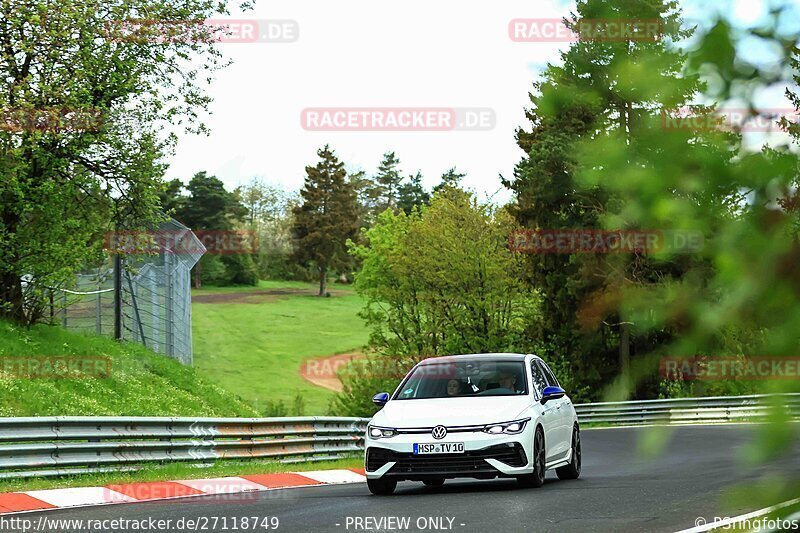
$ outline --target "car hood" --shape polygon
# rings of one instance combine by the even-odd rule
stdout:
[[[528,395],[522,396],[472,397],[427,399],[393,400],[389,402],[373,417],[372,424],[387,427],[402,428],[432,427],[438,425],[452,426],[477,425],[510,421],[525,416],[524,411],[532,405]]]

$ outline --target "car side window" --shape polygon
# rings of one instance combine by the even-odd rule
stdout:
[[[540,364],[550,386],[555,386],[560,387],[559,383],[555,376],[548,366],[542,361],[538,361],[539,365]]]
[[[547,381],[544,374],[541,369],[537,364],[536,359],[531,362],[531,369],[532,379],[537,399],[541,398],[542,392],[547,385]]]

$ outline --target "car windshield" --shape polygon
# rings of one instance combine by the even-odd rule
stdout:
[[[520,361],[501,361],[495,360],[477,361],[465,361],[434,363],[417,366],[403,383],[395,398],[399,400],[445,398],[454,397],[522,395],[528,392],[524,363]]]

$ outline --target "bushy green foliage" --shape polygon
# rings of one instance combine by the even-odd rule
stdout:
[[[161,194],[161,201],[167,206],[172,206],[174,218],[196,231],[216,233],[239,230],[246,217],[250,216],[248,209],[242,202],[240,188],[232,192],[226,190],[222,181],[214,176],[209,176],[204,170],[195,174],[186,187],[189,194],[185,197],[180,194],[182,187],[179,181],[168,182],[166,190]],[[234,252],[210,249],[193,268],[194,284],[196,288],[200,288],[204,282],[215,286],[238,285],[257,285],[259,278],[257,268],[252,256],[253,250],[231,250]]]
[[[352,245],[351,252],[360,258],[363,265],[355,280],[355,288],[367,300],[362,315],[371,330],[369,346],[376,356],[366,363],[358,363],[358,370],[344,374],[345,392],[339,396],[337,405],[348,412],[363,414],[372,408],[369,399],[377,386],[390,389],[420,357],[460,353],[483,353],[521,350],[527,343],[522,333],[535,308],[535,293],[521,279],[522,259],[508,249],[508,236],[513,226],[513,219],[505,210],[478,203],[470,194],[455,188],[445,188],[432,199],[430,206],[408,214],[386,210],[365,234],[365,245]],[[372,387],[372,394],[362,394]]]
[[[254,177],[247,185],[237,188],[236,193],[247,210],[245,228],[254,233],[256,245],[253,256],[259,279],[295,280],[308,279],[306,270],[292,261],[293,248],[292,235],[293,215],[292,211],[297,203],[296,193],[288,191]]]
[[[532,227],[647,228],[667,232],[696,231],[705,235],[702,249],[687,255],[665,252],[647,255],[535,257],[531,262],[532,277],[545,293],[542,330],[551,333],[546,340],[565,348],[579,385],[593,384],[592,395],[619,401],[643,392],[672,396],[800,390],[800,381],[775,374],[757,382],[749,378],[689,383],[661,380],[658,363],[665,356],[697,356],[744,360],[747,356],[796,357],[800,350],[800,243],[797,232],[798,149],[784,136],[760,137],[773,143],[768,148],[744,142],[737,127],[727,130],[709,117],[724,105],[767,124],[770,119],[763,96],[769,86],[791,86],[800,34],[784,22],[796,17],[796,9],[776,7],[757,27],[735,27],[721,19],[696,34],[685,56],[669,40],[656,44],[576,42],[564,56],[564,65],[548,67],[531,111],[532,131],[519,136],[529,156],[520,164],[514,188],[518,196],[518,217]],[[657,1],[617,2],[586,0],[577,5],[581,17],[662,18],[669,35],[677,4]],[[752,466],[789,451],[796,433],[784,415],[776,414],[759,434],[759,440],[741,455]],[[634,349],[629,372],[609,353],[623,338],[607,325],[628,323]],[[797,496],[788,477],[777,475],[764,483],[772,487],[762,506]],[[665,119],[677,106],[698,101],[707,104],[693,109],[696,121],[668,127]],[[583,353],[572,340],[588,315],[601,319],[582,336],[590,338]],[[742,49],[757,41],[763,54],[741,54]],[[592,314],[582,312],[588,304]],[[566,327],[557,327],[563,317]]]
[[[639,156],[616,161],[642,184],[668,193],[645,159],[671,148],[647,123],[648,115],[687,104],[700,86],[698,75],[681,73],[687,57],[671,43],[686,36],[674,1],[613,2],[588,0],[577,3],[575,19],[596,20],[659,20],[664,30],[663,37],[628,40],[581,40],[561,54],[561,63],[548,65],[531,96],[530,129],[517,131],[517,142],[527,155],[516,167],[514,179],[505,183],[517,194],[512,211],[523,228],[550,230],[573,229],[653,229],[621,211],[636,201],[640,193],[636,186],[624,191],[615,185],[621,176],[604,164],[604,159],[625,150],[625,156]],[[628,374],[631,360],[669,342],[679,331],[672,325],[646,332],[622,314],[620,294],[627,288],[669,284],[694,268],[695,275],[703,274],[704,260],[689,256],[650,256],[642,254],[535,253],[530,256],[526,275],[542,293],[542,311],[528,329],[529,338],[548,347],[544,356],[564,367],[565,373],[591,395],[576,394],[578,400],[599,400],[605,384],[620,374]],[[681,192],[682,198],[718,215],[735,191],[731,188],[718,191],[708,189]],[[640,397],[653,397],[658,387],[658,378],[640,381],[635,388]],[[582,160],[580,147],[611,135],[614,141],[587,152]],[[714,154],[717,165],[730,156],[724,148]],[[591,184],[580,180],[588,173],[595,173]],[[702,138],[702,132],[692,132],[694,141]]]
[[[577,159],[579,187],[593,188],[601,184],[629,200],[606,216],[606,225],[626,223],[665,230],[697,230],[707,236],[697,261],[687,263],[679,279],[649,284],[626,284],[620,290],[620,313],[643,336],[668,329],[677,333],[661,346],[654,346],[644,354],[635,371],[638,382],[656,374],[656,359],[663,354],[725,356],[753,355],[796,356],[800,347],[800,303],[796,266],[800,253],[800,243],[790,230],[796,216],[780,207],[780,201],[790,195],[797,176],[798,156],[786,143],[756,152],[743,145],[737,137],[722,131],[707,131],[701,136],[692,129],[665,130],[660,112],[653,111],[640,116],[635,139],[627,144],[618,131],[610,129],[580,144]],[[689,53],[688,69],[713,80],[706,95],[721,103],[740,98],[755,116],[759,112],[754,99],[758,88],[779,81],[789,69],[763,71],[743,58],[723,51],[736,49],[740,40],[754,32],[773,43],[778,63],[786,65],[796,49],[775,33],[780,11],[774,13],[773,25],[752,30],[735,30],[722,20],[698,38],[698,46]],[[622,64],[630,84],[639,87],[655,87],[652,75],[633,64]],[[798,382],[773,380],[773,388],[797,388]],[[659,81],[664,92],[682,83],[681,79]],[[620,382],[615,395],[626,396],[630,389]]]
[[[263,416],[268,417],[306,416],[306,401],[303,393],[298,391],[293,398],[291,402],[291,406],[287,406],[285,402],[281,399],[272,400],[268,400],[265,405]]]

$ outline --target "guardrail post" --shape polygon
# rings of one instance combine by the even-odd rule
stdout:
[[[66,329],[68,324],[67,317],[67,308],[68,304],[67,299],[67,293],[62,291],[62,327]]]

